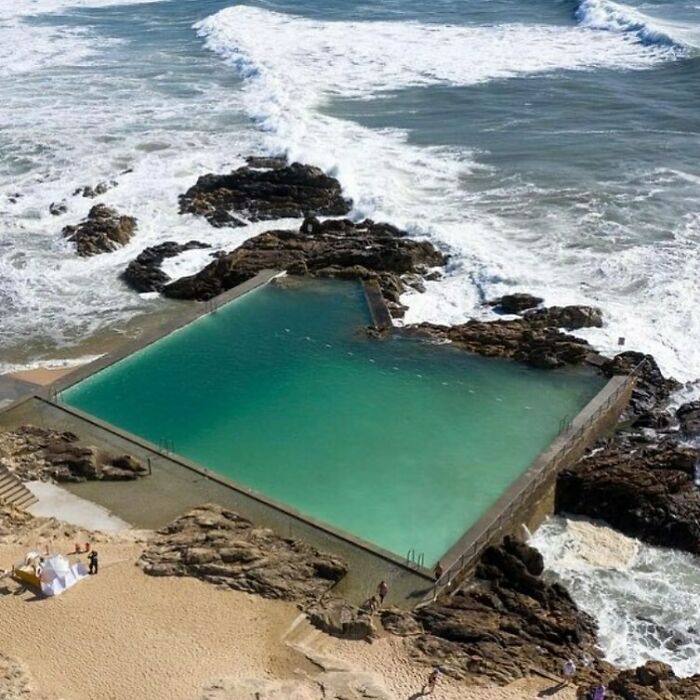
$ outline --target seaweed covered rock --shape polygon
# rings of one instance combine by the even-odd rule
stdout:
[[[415,657],[432,665],[438,665],[447,673],[457,678],[479,677],[505,684],[530,674],[534,668],[557,674],[566,658],[587,656],[592,659],[591,670],[609,668],[600,658],[596,646],[596,624],[591,617],[579,610],[565,589],[557,583],[551,583],[542,578],[542,560],[538,553],[530,547],[511,538],[505,538],[502,545],[488,548],[480,561],[474,581],[452,595],[441,596],[434,602],[415,611],[413,615],[425,632],[414,639]]]
[[[511,359],[542,369],[551,369],[567,365],[576,365],[585,361],[591,349],[586,341],[546,326],[539,320],[534,322],[527,318],[487,322],[472,320],[460,325],[446,326],[429,323],[421,323],[408,328],[412,331],[439,341],[449,341],[468,351],[491,357],[499,357]]]
[[[65,482],[79,482],[91,480],[106,480],[113,481],[132,480],[146,475],[147,470],[141,462],[129,455],[114,455],[89,445],[85,445],[74,433],[57,431],[30,425],[24,425],[14,430],[0,433],[0,462],[23,481],[35,480]]]
[[[582,515],[603,520],[627,535],[638,538],[650,544],[676,548],[696,554],[700,554],[700,489],[693,483],[694,465],[700,455],[698,450],[681,445],[669,438],[656,442],[646,442],[642,436],[618,436],[614,442],[595,452],[559,474],[556,487],[556,512]]]
[[[127,244],[132,237],[136,229],[136,219],[130,216],[121,215],[114,209],[103,204],[96,204],[90,210],[85,220],[78,224],[64,227],[62,231],[63,236],[75,244],[77,254],[84,257],[113,251]]]
[[[160,267],[166,258],[174,257],[186,251],[197,249],[209,249],[211,245],[193,240],[183,244],[170,241],[146,248],[139,254],[135,260],[131,261],[120,277],[132,288],[138,292],[160,292],[171,279]]]
[[[297,539],[280,537],[268,529],[254,526],[250,521],[218,505],[204,505],[193,510],[158,531],[138,563],[147,574],[155,576],[190,576],[228,588],[258,594],[264,597],[309,603],[318,599],[347,574],[347,565],[342,559],[321,552]]]
[[[259,221],[286,218],[300,218],[313,212],[318,215],[339,216],[347,214],[351,208],[351,202],[343,197],[340,184],[336,179],[327,175],[319,168],[298,163],[283,165],[275,159],[249,159],[249,165],[224,175],[208,174],[199,177],[195,185],[180,196],[180,212],[204,216],[214,227],[233,226],[243,226],[248,221]]]
[[[298,231],[282,230],[265,232],[246,241],[233,251],[216,259],[197,274],[179,279],[163,288],[164,295],[175,298],[207,300],[251,278],[264,269],[285,270],[292,274],[328,277],[377,280],[387,301],[398,304],[400,294],[405,290],[400,275],[423,271],[427,268],[444,264],[447,258],[428,242],[411,240],[393,226],[368,220],[358,223],[345,220],[328,220],[322,223],[313,218],[308,218]]]

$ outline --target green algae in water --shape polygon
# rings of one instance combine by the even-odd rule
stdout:
[[[558,433],[563,418],[571,418],[602,388],[602,380],[582,370],[543,372],[505,361],[489,359],[415,339],[370,340],[358,331],[371,322],[362,289],[354,283],[306,281],[289,287],[272,284],[249,294],[66,390],[61,397],[69,404],[157,444],[169,439],[175,452],[267,496],[403,557],[410,548],[423,555],[430,566],[491,506]]]

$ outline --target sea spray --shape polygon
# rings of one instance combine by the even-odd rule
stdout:
[[[542,553],[547,570],[565,586],[581,609],[594,616],[598,622],[601,647],[609,661],[623,668],[633,668],[653,658],[670,664],[679,677],[700,673],[700,615],[697,604],[700,587],[700,560],[688,554],[644,545],[601,524],[581,519],[567,519],[553,517],[540,527],[530,542]]]

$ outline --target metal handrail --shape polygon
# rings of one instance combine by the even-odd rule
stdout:
[[[615,389],[607,398],[575,432],[561,448],[521,491],[514,496],[487,527],[474,541],[468,551],[464,552],[442,575],[435,583],[433,587],[433,600],[443,590],[451,585],[453,581],[463,570],[492,539],[497,532],[502,529],[506,515],[511,515],[513,507],[519,507],[526,498],[536,491],[549,479],[552,474],[559,471],[560,465],[573,450],[579,447],[582,439],[591,427],[599,418],[624,393],[633,386],[647,361],[645,357],[627,376],[627,380]],[[571,430],[571,422],[561,434]]]

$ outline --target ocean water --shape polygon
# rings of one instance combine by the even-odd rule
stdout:
[[[352,282],[312,282],[289,289],[270,284],[224,307],[61,393],[61,400],[158,444],[167,441],[171,450],[315,518],[353,533],[404,558],[411,549],[430,567],[474,524],[560,431],[562,422],[576,414],[603,387],[603,378],[578,368],[546,373],[506,361],[489,359],[412,339],[370,340],[357,333],[371,321],[361,286]]]
[[[236,4],[230,0],[27,0],[0,4],[0,371],[92,353],[85,342],[99,333],[119,332],[138,314],[168,313],[167,302],[130,293],[116,276],[143,247],[165,240],[201,239],[228,250],[265,226],[216,231],[200,220],[177,215],[177,196],[203,172],[237,167],[249,152],[278,152],[319,165],[338,176],[355,201],[354,215],[388,219],[443,247],[452,256],[446,279],[429,284],[426,294],[406,294],[407,319],[455,322],[492,313],[481,302],[507,291],[531,291],[551,303],[592,303],[604,308],[606,326],[580,333],[605,352],[615,352],[619,336],[629,348],[654,353],[665,372],[693,385],[700,377],[700,257],[700,5],[697,0],[474,0],[378,0],[269,0]],[[59,229],[82,218],[94,201],[70,195],[77,187],[115,178],[120,185],[98,199],[138,218],[138,234],[124,250],[86,260],[76,258]],[[168,263],[182,275],[206,261],[207,252],[195,251]],[[65,199],[70,211],[51,217],[47,206]]]

